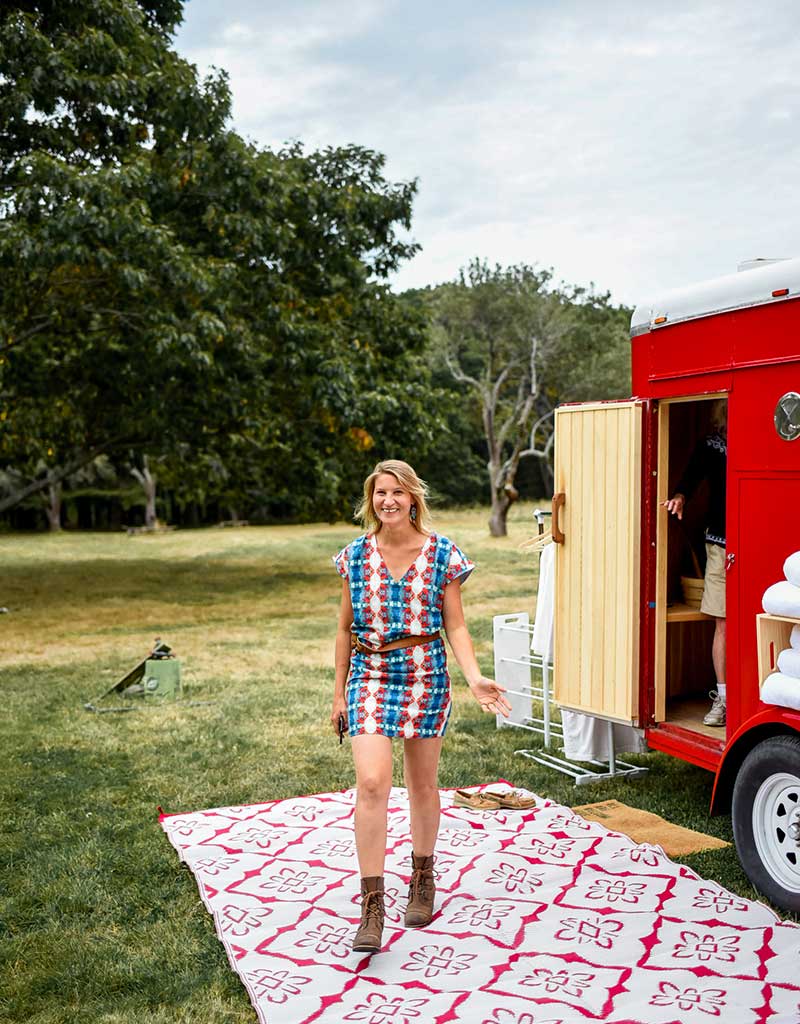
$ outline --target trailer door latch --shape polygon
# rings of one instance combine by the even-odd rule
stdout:
[[[725,568],[726,572],[730,571],[733,566],[735,562],[735,553],[726,553],[726,563]]]

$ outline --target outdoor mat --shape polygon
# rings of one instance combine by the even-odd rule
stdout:
[[[800,927],[780,921],[768,907],[739,897],[668,859],[660,847],[634,841],[540,797],[531,811],[476,811],[451,807],[452,791],[442,791],[443,809],[436,864],[438,893],[434,919],[426,929],[407,930],[402,926],[410,857],[407,791],[391,790],[385,879],[387,912],[383,952],[372,956],[351,952],[351,942],[359,917],[359,882],[353,836],[354,790],[160,817],[162,827],[195,878],[232,966],[245,985],[261,1024],[309,1024],[314,1021],[372,1024],[569,1024],[591,1020],[619,1024],[689,1024],[725,1019],[726,1024],[762,1024],[800,1020]]]
[[[658,845],[669,856],[682,856],[706,850],[723,848],[731,845],[724,840],[674,824],[651,812],[636,809],[614,799],[575,807],[572,811],[587,820],[598,821],[611,830],[623,833],[637,842],[647,841]]]

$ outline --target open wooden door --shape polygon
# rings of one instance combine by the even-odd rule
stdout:
[[[629,724],[638,724],[641,464],[643,402],[629,401],[566,406],[555,410],[555,488],[553,534],[557,542],[554,665],[554,700],[562,707]]]

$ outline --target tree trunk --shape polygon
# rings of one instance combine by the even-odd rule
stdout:
[[[491,512],[489,522],[489,527],[491,535],[495,537],[502,537],[507,535],[507,513],[512,503],[512,499],[505,489],[499,491],[492,489],[492,497]]]
[[[142,487],[145,495],[145,519],[144,524],[146,529],[153,529],[157,526],[156,511],[156,478],[150,473],[146,454],[143,458],[143,470],[134,467],[131,472],[133,476],[138,480]]]
[[[146,500],[145,515],[145,526],[149,529],[154,529],[157,521],[156,516],[156,481],[146,469],[145,482],[144,487]]]
[[[155,529],[156,523],[156,481],[152,479],[144,489],[144,496],[148,502],[144,507],[144,525],[150,529]]]
[[[542,483],[544,488],[544,494],[545,498],[550,498],[554,492],[554,478],[553,467],[548,459],[540,458],[539,465]]]
[[[62,490],[62,484],[59,482],[49,486],[48,491],[48,496],[49,500],[46,508],[49,530],[53,532],[61,531],[61,512]]]

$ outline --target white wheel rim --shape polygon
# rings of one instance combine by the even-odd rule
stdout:
[[[760,860],[773,879],[789,892],[800,893],[800,846],[796,838],[800,820],[800,778],[786,773],[777,773],[764,781],[757,792],[753,805],[752,816],[754,840]]]

